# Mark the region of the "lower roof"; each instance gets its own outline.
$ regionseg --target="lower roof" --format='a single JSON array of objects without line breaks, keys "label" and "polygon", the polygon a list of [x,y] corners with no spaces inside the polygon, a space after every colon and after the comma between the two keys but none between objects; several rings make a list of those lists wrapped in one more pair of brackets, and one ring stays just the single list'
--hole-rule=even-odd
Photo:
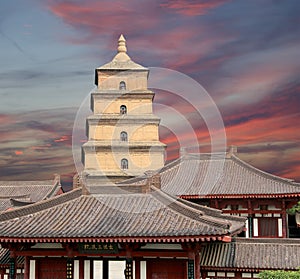
[{"label": "lower roof", "polygon": [[49,198],[58,194],[62,192],[59,176],[55,176],[54,180],[30,181],[0,181],[0,211],[3,211],[9,209],[17,204],[11,200],[18,202],[23,203],[30,203],[40,201],[44,199]]},{"label": "lower roof", "polygon": [[297,270],[300,265],[300,239],[279,239],[233,238],[232,243],[220,243],[222,242],[207,243],[202,250],[201,267],[207,270],[219,269],[246,270],[280,269],[289,270]]}]

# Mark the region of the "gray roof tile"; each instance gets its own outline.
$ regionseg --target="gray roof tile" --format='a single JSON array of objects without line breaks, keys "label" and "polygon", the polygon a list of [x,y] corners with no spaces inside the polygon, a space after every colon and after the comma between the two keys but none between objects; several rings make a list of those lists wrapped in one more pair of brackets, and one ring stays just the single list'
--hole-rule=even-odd
[{"label": "gray roof tile", "polygon": [[[169,163],[159,171],[161,178],[161,189],[166,192],[173,195],[186,197],[191,196],[196,196],[200,197],[209,196],[245,196],[268,195],[272,196],[285,195],[289,195],[300,196],[300,184],[288,179],[282,178],[262,171],[246,163],[234,155],[229,157],[222,154],[188,154],[173,162]],[[138,185],[146,182],[146,175],[141,177],[130,179],[120,183],[133,184]]]},{"label": "gray roof tile", "polygon": [[299,268],[300,264],[300,239],[257,239],[237,238],[232,243],[209,243],[205,244],[202,250],[201,266],[206,269],[221,268],[228,268],[244,270],[284,269],[295,270]]},{"label": "gray roof tile", "polygon": [[57,194],[61,190],[61,186],[59,180],[55,179],[56,180],[34,181],[0,181],[0,211],[2,211],[12,207],[11,199],[17,200],[23,202],[36,202],[48,198]]},{"label": "gray roof tile", "polygon": [[0,214],[0,239],[31,238],[94,238],[109,239],[124,238],[129,241],[133,239],[149,237],[157,239],[162,237],[179,238],[190,237],[194,238],[223,236],[238,232],[244,227],[245,218],[223,215],[220,211],[211,209],[209,211],[201,210],[201,207],[193,207],[179,199],[175,199],[157,190],[146,194],[137,193],[115,194],[79,195],[80,188],[57,197],[18,209]]}]

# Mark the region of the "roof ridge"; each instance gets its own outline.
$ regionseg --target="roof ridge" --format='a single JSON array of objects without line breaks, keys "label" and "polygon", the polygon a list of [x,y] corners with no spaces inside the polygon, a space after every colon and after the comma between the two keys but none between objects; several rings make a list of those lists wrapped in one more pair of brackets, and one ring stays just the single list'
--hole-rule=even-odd
[{"label": "roof ridge", "polygon": [[235,239],[236,243],[253,244],[276,244],[283,244],[288,245],[299,244],[300,246],[300,238],[252,238],[238,237],[233,238]]},{"label": "roof ridge", "polygon": [[2,199],[6,199],[15,198],[13,199],[22,198],[30,198],[30,194],[21,194],[19,195],[14,195],[0,196],[0,200]]},{"label": "roof ridge", "polygon": [[55,206],[55,205],[63,203],[77,198],[81,196],[82,195],[82,191],[81,187],[71,191],[60,195],[55,196],[45,200],[39,201],[30,205],[21,207],[22,208],[17,208],[7,211],[1,212],[0,215],[0,222],[3,221],[20,217],[30,214],[32,214]]},{"label": "roof ridge", "polygon": [[[151,186],[151,190],[153,190],[154,191],[150,194],[165,204],[163,200],[168,200],[168,203],[169,201],[168,207],[177,212],[177,207],[183,208],[189,211],[189,212],[184,211],[180,211],[180,214],[199,222],[203,222],[225,229],[229,229],[231,225],[232,224],[228,221],[218,220],[209,220],[208,218],[210,217],[215,218],[222,218],[221,212],[219,216],[210,216],[202,211],[188,205],[181,202],[180,203],[181,198],[175,198],[168,194],[158,189],[154,186]],[[187,214],[190,213],[192,214]]]},{"label": "roof ridge", "polygon": [[59,190],[60,187],[61,189],[61,185],[60,180],[56,180],[56,179],[52,182],[54,182],[53,185],[53,186],[46,194],[42,199],[43,200],[47,198],[50,198],[55,192]]},{"label": "roof ridge", "polygon": [[[19,187],[21,185],[14,185],[17,184],[24,183],[25,185],[23,186],[35,186],[41,184],[39,183],[45,183],[53,185],[53,180],[10,180],[4,181],[6,180],[1,180],[0,183],[0,187],[13,186],[17,186]],[[35,185],[31,185],[31,183],[36,183]],[[42,184],[44,185],[46,184]]]},{"label": "roof ridge", "polygon": [[268,178],[283,182],[285,182],[291,185],[298,186],[300,186],[300,183],[295,182],[294,179],[290,179],[281,177],[267,172],[259,169],[252,165],[248,163],[236,156],[233,153],[229,159],[231,159],[235,162],[245,167],[246,168],[248,168],[257,173]]}]

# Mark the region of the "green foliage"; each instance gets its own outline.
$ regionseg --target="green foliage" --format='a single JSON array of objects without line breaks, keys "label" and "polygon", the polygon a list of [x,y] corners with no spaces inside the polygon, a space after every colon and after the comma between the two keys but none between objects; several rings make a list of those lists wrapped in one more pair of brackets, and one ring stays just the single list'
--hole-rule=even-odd
[{"label": "green foliage", "polygon": [[300,201],[298,201],[298,203],[291,208],[289,209],[287,209],[287,213],[291,215],[295,215],[296,212],[300,212]]},{"label": "green foliage", "polygon": [[276,271],[264,271],[259,273],[259,278],[262,279],[300,279],[300,271],[285,271],[280,270]]}]

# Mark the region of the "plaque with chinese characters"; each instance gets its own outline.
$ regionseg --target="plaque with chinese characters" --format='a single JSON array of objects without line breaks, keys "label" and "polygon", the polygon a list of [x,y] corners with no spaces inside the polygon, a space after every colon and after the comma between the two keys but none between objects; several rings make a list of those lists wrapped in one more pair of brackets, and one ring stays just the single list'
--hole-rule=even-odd
[{"label": "plaque with chinese characters", "polygon": [[79,246],[79,252],[85,254],[83,253],[89,254],[87,253],[98,254],[113,254],[118,253],[118,245],[115,243],[80,243]]}]

